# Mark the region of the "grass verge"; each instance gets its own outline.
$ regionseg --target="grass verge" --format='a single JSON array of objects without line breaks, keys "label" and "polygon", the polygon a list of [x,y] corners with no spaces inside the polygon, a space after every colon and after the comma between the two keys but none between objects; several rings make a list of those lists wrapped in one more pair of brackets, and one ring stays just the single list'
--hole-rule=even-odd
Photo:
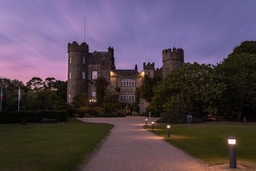
[{"label": "grass verge", "polygon": [[150,125],[143,127],[149,130],[158,135],[164,137],[165,141],[185,151],[189,154],[198,158],[202,160],[206,163],[210,165],[217,165],[222,164],[229,163],[229,156],[227,140],[230,135],[234,135],[237,141],[236,150],[237,160],[237,164],[256,169],[256,150],[255,146],[256,142],[256,123],[231,123],[218,122],[214,123],[188,124],[175,124],[171,125],[171,134],[169,138],[167,135],[166,124],[156,124],[154,130],[152,130]]},{"label": "grass verge", "polygon": [[30,171],[60,171],[58,170],[65,171],[76,170],[78,165],[83,162],[105,136],[107,136],[113,125],[105,124],[84,123],[75,119],[69,119],[69,121],[64,124],[48,124],[28,123],[27,125],[13,124],[0,124],[0,170],[11,170],[19,171],[23,170]]}]

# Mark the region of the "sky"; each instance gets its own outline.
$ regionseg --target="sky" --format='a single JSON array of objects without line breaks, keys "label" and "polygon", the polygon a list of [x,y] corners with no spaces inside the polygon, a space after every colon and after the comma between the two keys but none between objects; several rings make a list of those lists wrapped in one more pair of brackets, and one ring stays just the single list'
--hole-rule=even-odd
[{"label": "sky", "polygon": [[85,41],[89,46],[89,51],[107,51],[109,46],[114,47],[115,64],[117,69],[133,69],[136,63],[140,72],[143,68],[143,63],[154,62],[156,68],[162,67],[162,50],[175,47],[184,49],[184,54],[185,62],[216,65],[221,62],[233,51],[234,47],[239,46],[243,41],[256,39],[256,0],[60,0],[0,0],[0,78],[17,79],[26,84],[32,77],[39,77],[43,80],[48,77],[53,77],[57,80],[66,81],[68,63],[67,44],[76,41],[80,44]]}]

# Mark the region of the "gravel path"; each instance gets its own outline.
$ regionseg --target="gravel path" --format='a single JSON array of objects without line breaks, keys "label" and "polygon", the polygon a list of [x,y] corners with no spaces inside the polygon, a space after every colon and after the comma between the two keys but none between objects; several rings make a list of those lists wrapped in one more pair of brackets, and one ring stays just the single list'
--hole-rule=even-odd
[{"label": "gravel path", "polygon": [[[114,124],[114,128],[112,129],[110,134],[91,158],[87,164],[81,166],[81,171],[171,171],[206,171],[225,170],[229,170],[228,165],[209,167],[201,161],[172,146],[166,142],[160,137],[150,132],[143,129],[143,125],[145,124],[145,117],[127,117],[123,118],[81,118],[80,120],[86,122],[107,123]],[[148,123],[155,122],[157,118],[148,118]]]}]

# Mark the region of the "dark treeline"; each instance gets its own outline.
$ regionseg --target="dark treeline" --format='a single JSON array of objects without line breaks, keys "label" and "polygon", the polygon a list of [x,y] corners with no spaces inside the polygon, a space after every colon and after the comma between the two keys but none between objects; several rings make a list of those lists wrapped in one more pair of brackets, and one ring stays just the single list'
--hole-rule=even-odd
[{"label": "dark treeline", "polygon": [[19,87],[20,89],[20,93],[19,110],[23,111],[28,110],[34,111],[39,110],[57,110],[64,109],[66,105],[67,83],[63,81],[57,80],[54,78],[47,78],[44,80],[38,77],[34,77],[25,84],[23,82],[16,79],[12,80],[4,78],[0,78],[0,87],[2,87],[2,111],[18,111],[18,101]]}]

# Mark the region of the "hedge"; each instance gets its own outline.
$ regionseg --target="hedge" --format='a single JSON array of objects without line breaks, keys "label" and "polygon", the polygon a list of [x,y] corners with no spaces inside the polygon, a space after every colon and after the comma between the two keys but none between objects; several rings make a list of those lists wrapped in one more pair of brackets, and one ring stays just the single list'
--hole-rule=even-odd
[{"label": "hedge", "polygon": [[60,110],[56,111],[24,111],[8,112],[4,111],[0,112],[0,123],[21,123],[21,121],[24,117],[26,120],[26,122],[41,122],[43,118],[52,119],[56,119],[60,122],[66,122],[67,120],[67,112],[64,110]]}]

